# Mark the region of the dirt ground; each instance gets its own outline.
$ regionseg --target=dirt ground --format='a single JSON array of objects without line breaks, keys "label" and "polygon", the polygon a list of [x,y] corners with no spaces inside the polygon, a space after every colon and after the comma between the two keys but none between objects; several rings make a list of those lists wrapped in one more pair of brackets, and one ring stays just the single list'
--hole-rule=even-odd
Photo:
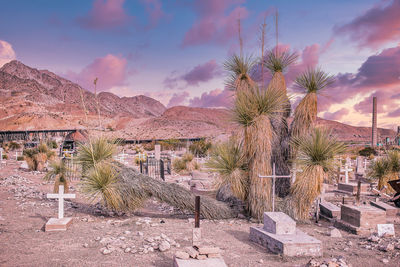
[{"label": "dirt ground", "polygon": [[[28,172],[18,169],[19,163],[9,160],[1,165],[0,173],[0,266],[166,266],[171,266],[174,253],[181,248],[191,244],[192,216],[171,213],[168,208],[152,200],[148,201],[144,208],[129,216],[115,217],[106,217],[96,213],[96,209],[77,193],[78,198],[68,202],[65,206],[66,216],[75,218],[72,225],[66,232],[44,232],[44,225],[50,217],[57,217],[57,202],[45,198],[45,193],[52,192],[52,184],[44,183],[41,179],[44,174]],[[202,220],[201,225],[203,238],[221,248],[223,257],[228,266],[302,266],[310,261],[310,257],[287,258],[270,253],[264,248],[249,241],[249,226],[258,225],[243,219],[232,219],[217,221]],[[323,259],[341,258],[353,266],[400,266],[400,249],[395,249],[387,252],[368,248],[366,238],[341,231],[343,238],[331,238],[327,234],[330,223],[321,220],[319,224],[314,223],[297,225],[300,229],[323,242]],[[177,244],[163,253],[156,249],[147,253],[141,252],[141,248],[148,243],[148,239],[162,234],[167,236]],[[101,250],[109,239],[118,240],[120,248],[105,256]],[[398,217],[395,221],[396,235],[400,236],[400,227]],[[126,247],[139,249],[137,253],[125,252]],[[72,186],[78,188],[76,182]],[[387,241],[381,239],[382,244]]]}]

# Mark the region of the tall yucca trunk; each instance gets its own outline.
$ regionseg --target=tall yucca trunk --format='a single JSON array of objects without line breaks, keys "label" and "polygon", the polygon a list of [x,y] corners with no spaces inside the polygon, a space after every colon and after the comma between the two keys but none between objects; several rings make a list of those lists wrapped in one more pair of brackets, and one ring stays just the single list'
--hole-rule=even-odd
[{"label": "tall yucca trunk", "polygon": [[[288,175],[290,171],[288,163],[289,155],[289,132],[288,128],[287,119],[290,115],[290,111],[291,107],[289,99],[287,96],[287,91],[286,84],[284,76],[281,72],[275,72],[268,86],[268,89],[276,89],[284,92],[286,97],[284,107],[285,105],[285,112],[279,117],[272,121],[272,125],[278,137],[276,142],[273,143],[272,152],[272,163],[275,163],[276,167],[276,173],[279,175]],[[276,194],[282,197],[286,196],[289,192],[290,184],[290,178],[286,179],[277,179],[276,184]]]},{"label": "tall yucca trunk", "polygon": [[309,130],[313,128],[312,126],[316,123],[317,117],[317,94],[315,92],[307,93],[306,95],[295,109],[294,118],[291,125],[291,137],[299,136],[303,135],[309,132]]},{"label": "tall yucca trunk", "polygon": [[322,186],[324,178],[326,174],[324,171],[322,166],[317,165],[307,166],[303,172],[299,174],[296,180],[291,189],[292,200],[292,204],[295,209],[295,215],[298,220],[305,220],[309,218],[309,214],[310,208],[316,197],[321,194]]},{"label": "tall yucca trunk", "polygon": [[271,169],[272,145],[274,137],[274,134],[269,116],[261,115],[254,119],[253,123],[244,129],[245,146],[246,152],[249,158],[249,178],[250,182],[249,197],[248,201],[251,214],[254,218],[261,219],[263,214],[263,212],[272,210],[271,191],[271,178],[259,178],[259,175],[271,175]]}]

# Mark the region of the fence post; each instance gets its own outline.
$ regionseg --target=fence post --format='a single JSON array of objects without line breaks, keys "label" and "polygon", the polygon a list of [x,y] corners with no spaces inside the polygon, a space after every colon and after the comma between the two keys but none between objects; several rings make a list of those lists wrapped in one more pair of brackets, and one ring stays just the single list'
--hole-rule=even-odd
[{"label": "fence post", "polygon": [[140,173],[143,174],[143,163],[139,157],[140,167]]},{"label": "fence post", "polygon": [[150,174],[149,173],[149,160],[147,157],[146,162],[146,166],[145,164],[146,170],[146,175]]},{"label": "fence post", "polygon": [[163,181],[165,181],[164,167],[164,163],[163,160],[160,159],[160,176]]}]

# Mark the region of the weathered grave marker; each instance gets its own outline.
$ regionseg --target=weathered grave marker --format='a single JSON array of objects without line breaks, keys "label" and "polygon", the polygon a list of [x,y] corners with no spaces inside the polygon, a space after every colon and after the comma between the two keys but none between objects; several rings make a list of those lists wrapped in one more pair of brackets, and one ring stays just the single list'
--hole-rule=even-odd
[{"label": "weathered grave marker", "polygon": [[275,187],[276,179],[279,178],[291,178],[291,176],[289,175],[276,175],[275,168],[275,163],[273,163],[273,168],[272,175],[268,176],[263,176],[259,174],[259,178],[272,178],[273,183],[272,188],[272,210],[274,213],[275,201]]},{"label": "weathered grave marker", "polygon": [[200,196],[196,196],[195,199],[195,227],[192,232],[192,245],[194,246],[198,246],[201,242],[201,238],[200,219]]},{"label": "weathered grave marker", "polygon": [[349,182],[349,172],[354,170],[351,168],[349,168],[348,162],[347,164],[346,162],[345,167],[344,169],[340,169],[340,172],[344,172],[345,174],[345,184],[348,184]]},{"label": "weathered grave marker", "polygon": [[161,158],[161,146],[160,144],[156,144],[155,147],[155,158],[156,160],[160,160]]},{"label": "weathered grave marker", "polygon": [[392,224],[377,224],[377,232],[379,237],[386,236],[395,236],[394,225]]}]

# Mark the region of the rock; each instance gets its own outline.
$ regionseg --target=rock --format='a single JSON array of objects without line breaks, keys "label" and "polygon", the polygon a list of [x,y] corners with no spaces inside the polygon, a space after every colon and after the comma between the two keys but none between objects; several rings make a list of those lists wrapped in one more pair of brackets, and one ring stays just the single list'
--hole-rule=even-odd
[{"label": "rock", "polygon": [[171,246],[170,245],[167,241],[162,241],[159,245],[159,250],[162,252],[169,250]]},{"label": "rock", "polygon": [[199,253],[195,248],[191,247],[185,247],[185,252],[188,253],[191,258],[195,258],[197,257]]},{"label": "rock", "polygon": [[124,231],[124,234],[128,235],[131,234],[131,231]]},{"label": "rock", "polygon": [[159,236],[163,239],[167,239],[168,237],[163,233]]},{"label": "rock", "polygon": [[389,252],[389,251],[393,251],[394,249],[394,245],[391,243],[389,243],[384,249],[384,251]]},{"label": "rock", "polygon": [[385,264],[389,263],[389,260],[385,258],[381,260],[383,261],[382,262]]},{"label": "rock", "polygon": [[320,264],[317,260],[313,259],[311,259],[306,265],[306,267],[316,267],[320,266]]},{"label": "rock", "polygon": [[203,260],[207,259],[207,256],[205,255],[198,255],[197,258],[199,260]]},{"label": "rock", "polygon": [[150,237],[146,238],[145,240],[150,243],[154,242],[154,239]]},{"label": "rock", "polygon": [[154,248],[152,247],[150,247],[146,250],[148,250],[148,252],[154,252]]},{"label": "rock", "polygon": [[87,248],[89,245],[86,243],[84,243],[83,246],[85,248]]},{"label": "rock", "polygon": [[198,248],[199,254],[203,255],[210,254],[216,254],[220,253],[220,249],[218,247],[204,246],[205,247],[201,246]]},{"label": "rock", "polygon": [[333,228],[332,230],[331,228],[329,235],[331,236],[329,237],[338,238],[342,238],[342,234],[341,233],[337,228]]},{"label": "rock", "polygon": [[380,240],[380,238],[379,237],[375,235],[371,235],[368,239],[369,241],[374,242],[379,242]]},{"label": "rock", "polygon": [[100,238],[99,236],[95,238],[95,241],[100,241],[101,240],[101,236]]},{"label": "rock", "polygon": [[102,252],[103,255],[107,255],[112,253],[112,250],[105,248],[107,249],[103,249]]},{"label": "rock", "polygon": [[138,231],[137,234],[139,236],[143,236],[143,232]]},{"label": "rock", "polygon": [[265,262],[261,259],[257,262],[260,263],[261,263],[261,264]]},{"label": "rock", "polygon": [[131,250],[131,248],[127,247],[129,248],[125,248],[124,252],[127,253],[129,253]]},{"label": "rock", "polygon": [[178,251],[175,253],[175,257],[179,259],[183,259],[185,260],[189,259],[189,254],[183,251]]}]

